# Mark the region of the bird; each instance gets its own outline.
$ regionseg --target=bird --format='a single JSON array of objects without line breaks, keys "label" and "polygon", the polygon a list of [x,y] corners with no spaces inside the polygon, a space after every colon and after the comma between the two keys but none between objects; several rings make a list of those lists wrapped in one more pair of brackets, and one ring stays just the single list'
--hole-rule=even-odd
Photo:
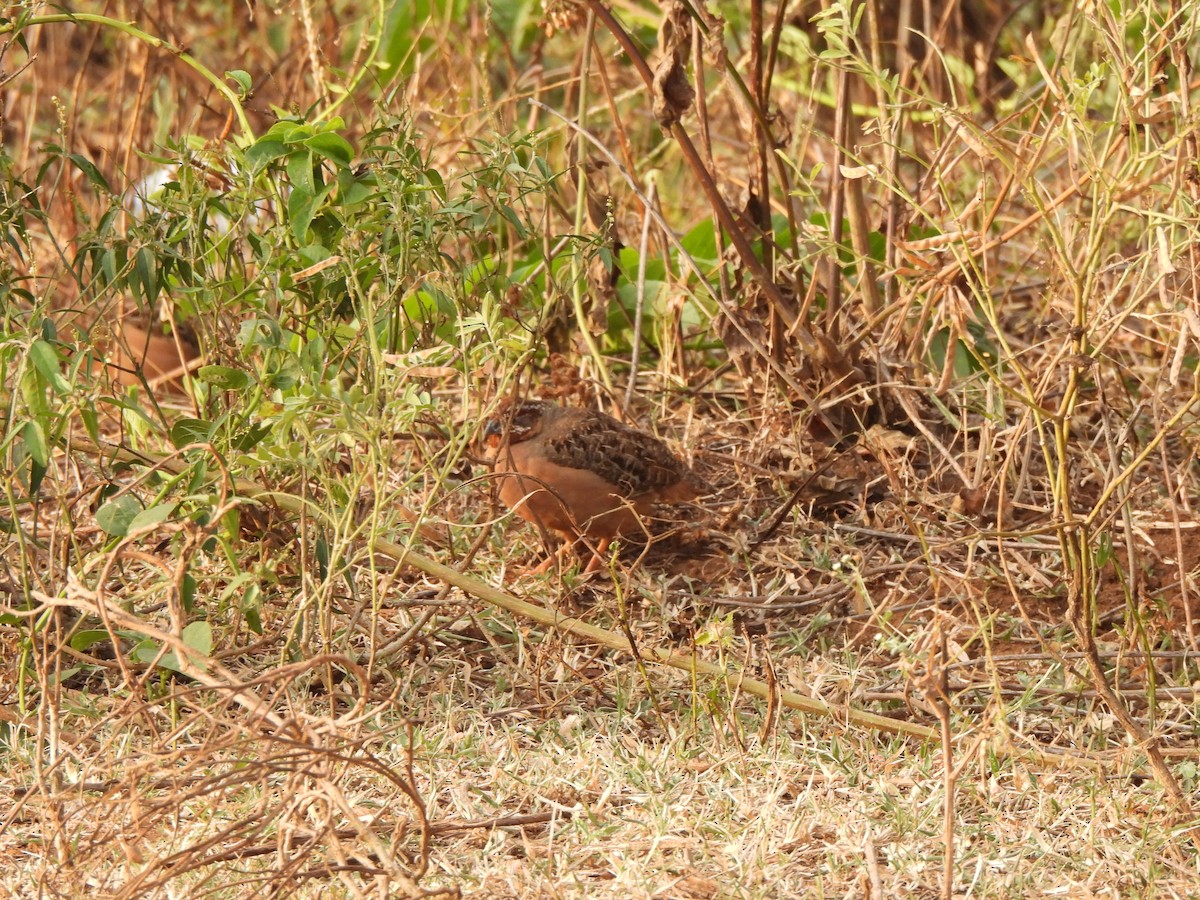
[{"label": "bird", "polygon": [[660,440],[595,409],[561,406],[545,400],[505,401],[484,427],[484,442],[493,452],[500,499],[521,517],[564,539],[560,548],[532,572],[545,572],[564,551],[583,542],[592,547],[592,557],[584,572],[599,570],[613,538],[645,529],[641,519],[649,515],[655,503],[694,500],[705,488],[699,477]]}]

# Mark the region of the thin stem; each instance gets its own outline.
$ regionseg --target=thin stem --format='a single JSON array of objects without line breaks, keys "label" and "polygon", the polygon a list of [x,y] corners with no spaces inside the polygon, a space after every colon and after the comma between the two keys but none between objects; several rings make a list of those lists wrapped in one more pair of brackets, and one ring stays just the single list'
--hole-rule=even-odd
[{"label": "thin stem", "polygon": [[[177,57],[207,80],[231,105],[238,120],[244,138],[249,144],[256,137],[250,125],[243,106],[237,95],[223,80],[197,59],[173,44],[140,29],[132,24],[101,15],[82,13],[74,13],[33,17],[23,22],[22,27],[63,23],[81,23],[96,24],[126,33],[158,49],[162,49]],[[13,32],[15,24],[0,25],[0,35]]]}]

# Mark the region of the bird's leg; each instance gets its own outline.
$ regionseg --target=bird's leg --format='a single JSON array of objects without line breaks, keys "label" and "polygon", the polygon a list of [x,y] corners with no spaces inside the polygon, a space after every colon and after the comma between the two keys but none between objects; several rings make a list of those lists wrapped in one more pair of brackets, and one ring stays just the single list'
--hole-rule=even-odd
[{"label": "bird's leg", "polygon": [[611,543],[611,538],[602,538],[597,541],[596,546],[592,553],[592,557],[584,571],[584,575],[600,570],[607,562],[606,558],[608,549]]},{"label": "bird's leg", "polygon": [[544,574],[552,568],[572,547],[572,543],[568,542],[563,542],[555,552],[551,554],[537,566],[529,571],[529,575],[539,575]]}]

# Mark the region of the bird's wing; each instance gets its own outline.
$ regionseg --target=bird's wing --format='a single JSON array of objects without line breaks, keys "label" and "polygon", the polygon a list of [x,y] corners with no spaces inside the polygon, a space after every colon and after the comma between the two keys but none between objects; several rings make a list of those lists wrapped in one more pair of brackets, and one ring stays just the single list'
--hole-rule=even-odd
[{"label": "bird's wing", "polygon": [[561,417],[543,432],[546,459],[556,464],[572,468],[590,470],[612,485],[621,496],[631,497],[658,492],[671,488],[687,478],[690,470],[667,447],[654,437],[625,425],[602,413],[588,410],[572,410],[573,415]]}]

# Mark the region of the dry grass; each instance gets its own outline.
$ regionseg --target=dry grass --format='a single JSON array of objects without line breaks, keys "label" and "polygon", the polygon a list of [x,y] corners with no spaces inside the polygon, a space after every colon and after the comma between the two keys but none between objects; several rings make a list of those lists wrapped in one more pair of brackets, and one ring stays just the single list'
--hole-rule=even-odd
[{"label": "dry grass", "polygon": [[[430,14],[288,0],[276,5],[95,3],[93,23],[20,20],[54,12],[35,3],[8,7],[24,38],[0,49],[3,129],[0,282],[5,471],[0,697],[0,885],[13,896],[1182,897],[1196,893],[1198,671],[1196,407],[1200,399],[1194,9],[1165,3],[1031,5],[990,0],[863,6],[726,4],[723,44],[714,18],[634,2],[430,4]],[[698,505],[665,510],[650,544],[628,540],[606,574],[522,577],[542,543],[496,504],[475,444],[478,423],[501,398],[523,390],[618,411],[672,443],[714,488]],[[166,162],[166,190],[135,201],[130,190]]]}]

